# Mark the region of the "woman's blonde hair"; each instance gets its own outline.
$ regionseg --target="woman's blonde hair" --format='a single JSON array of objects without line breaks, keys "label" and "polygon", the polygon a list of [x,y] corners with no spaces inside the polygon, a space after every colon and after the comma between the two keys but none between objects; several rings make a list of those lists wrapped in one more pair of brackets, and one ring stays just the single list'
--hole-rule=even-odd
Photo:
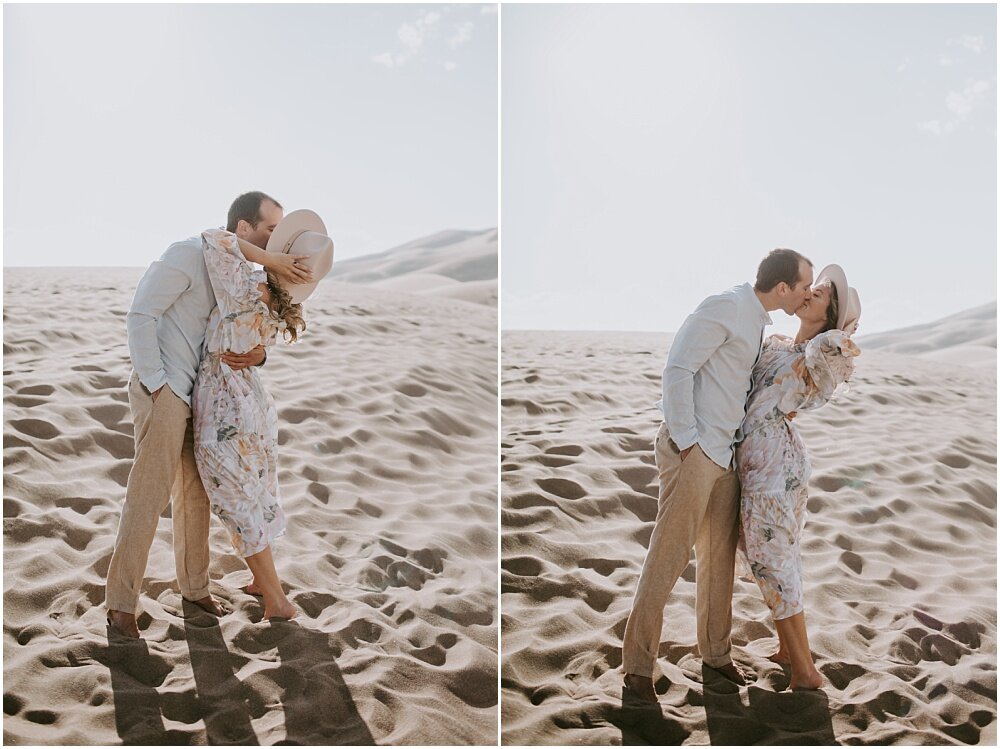
[{"label": "woman's blonde hair", "polygon": [[289,292],[282,287],[278,279],[269,269],[267,275],[267,282],[271,295],[271,301],[269,306],[273,315],[285,322],[286,327],[283,333],[289,342],[296,342],[299,332],[306,330],[302,304],[296,304],[292,302]]}]

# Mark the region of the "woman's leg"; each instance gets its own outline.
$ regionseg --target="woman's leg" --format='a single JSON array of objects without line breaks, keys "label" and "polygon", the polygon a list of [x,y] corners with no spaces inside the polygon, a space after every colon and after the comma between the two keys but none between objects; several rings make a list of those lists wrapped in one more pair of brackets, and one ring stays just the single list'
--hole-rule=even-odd
[{"label": "woman's leg", "polygon": [[790,665],[790,661],[789,652],[785,640],[782,636],[782,630],[777,625],[777,620],[771,620],[774,621],[779,643],[779,649],[767,658],[771,661],[783,665]]},{"label": "woman's leg", "polygon": [[282,588],[274,563],[270,546],[266,546],[264,550],[245,559],[254,576],[254,581],[259,587],[264,599],[264,618],[269,619],[273,617],[290,618],[297,614],[297,609],[286,597]]},{"label": "woman's leg", "polygon": [[823,684],[823,677],[815,667],[809,646],[807,633],[803,611],[793,616],[775,621],[781,642],[788,655],[792,673],[789,688],[796,689],[817,689]]}]

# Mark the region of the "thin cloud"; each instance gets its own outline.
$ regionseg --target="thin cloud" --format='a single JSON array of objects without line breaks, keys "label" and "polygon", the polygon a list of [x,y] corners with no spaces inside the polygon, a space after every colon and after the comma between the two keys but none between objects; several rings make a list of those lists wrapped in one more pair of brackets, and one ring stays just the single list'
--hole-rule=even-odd
[{"label": "thin cloud", "polygon": [[494,5],[485,5],[480,8],[480,15],[497,15],[497,5],[493,4]]},{"label": "thin cloud", "polygon": [[472,37],[472,33],[474,25],[470,20],[455,26],[455,34],[448,39],[448,44],[453,48],[457,47],[470,41]]},{"label": "thin cloud", "polygon": [[389,68],[398,67],[404,64],[418,53],[434,30],[441,18],[441,14],[433,11],[428,11],[419,16],[414,22],[402,24],[397,30],[397,37],[403,48],[395,52],[386,51],[372,57],[373,62]]},{"label": "thin cloud", "polygon": [[448,72],[453,72],[457,68],[457,64],[453,61],[446,61],[443,65],[444,69]]},{"label": "thin cloud", "polygon": [[438,13],[431,11],[421,16],[414,24],[404,24],[397,30],[397,35],[404,46],[414,53],[423,45],[424,40],[428,33],[437,23],[442,16]]},{"label": "thin cloud", "polygon": [[373,56],[372,59],[375,63],[382,65],[387,68],[391,68],[404,63],[406,59],[401,55],[395,55],[389,51],[378,55]]},{"label": "thin cloud", "polygon": [[947,40],[949,45],[955,45],[971,51],[977,54],[981,54],[984,47],[984,37],[968,34],[964,34],[959,37]]},{"label": "thin cloud", "polygon": [[968,120],[970,116],[988,94],[990,87],[990,82],[986,80],[976,80],[971,82],[959,91],[950,91],[945,98],[945,105],[951,116],[946,119],[935,119],[918,123],[918,128],[937,136],[954,132]]}]

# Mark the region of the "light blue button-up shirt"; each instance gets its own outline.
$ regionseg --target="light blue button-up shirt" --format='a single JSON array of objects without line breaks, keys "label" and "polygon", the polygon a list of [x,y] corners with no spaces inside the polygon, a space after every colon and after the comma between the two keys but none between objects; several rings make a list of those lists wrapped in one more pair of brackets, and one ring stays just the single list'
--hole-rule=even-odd
[{"label": "light blue button-up shirt", "polygon": [[773,322],[750,285],[746,283],[704,300],[684,322],[673,340],[662,376],[662,400],[658,403],[669,433],[678,449],[683,450],[697,443],[711,460],[725,469],[732,464],[734,444],[742,439],[739,429],[744,417],[746,400],[752,385],[752,369],[760,353],[764,327]]},{"label": "light blue button-up shirt", "polygon": [[126,320],[129,351],[133,367],[142,384],[152,393],[165,384],[190,406],[194,380],[198,369],[209,316],[217,303],[206,268],[201,237],[197,236],[171,245],[158,260],[152,263],[138,283]]}]

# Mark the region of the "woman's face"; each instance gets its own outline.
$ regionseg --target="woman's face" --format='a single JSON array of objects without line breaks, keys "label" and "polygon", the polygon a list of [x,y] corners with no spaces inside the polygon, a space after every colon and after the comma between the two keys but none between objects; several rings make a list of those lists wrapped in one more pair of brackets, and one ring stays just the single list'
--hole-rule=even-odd
[{"label": "woman's face", "polygon": [[804,303],[795,313],[803,323],[813,324],[825,322],[827,313],[831,300],[831,290],[829,284],[823,284],[813,287],[811,298]]}]

